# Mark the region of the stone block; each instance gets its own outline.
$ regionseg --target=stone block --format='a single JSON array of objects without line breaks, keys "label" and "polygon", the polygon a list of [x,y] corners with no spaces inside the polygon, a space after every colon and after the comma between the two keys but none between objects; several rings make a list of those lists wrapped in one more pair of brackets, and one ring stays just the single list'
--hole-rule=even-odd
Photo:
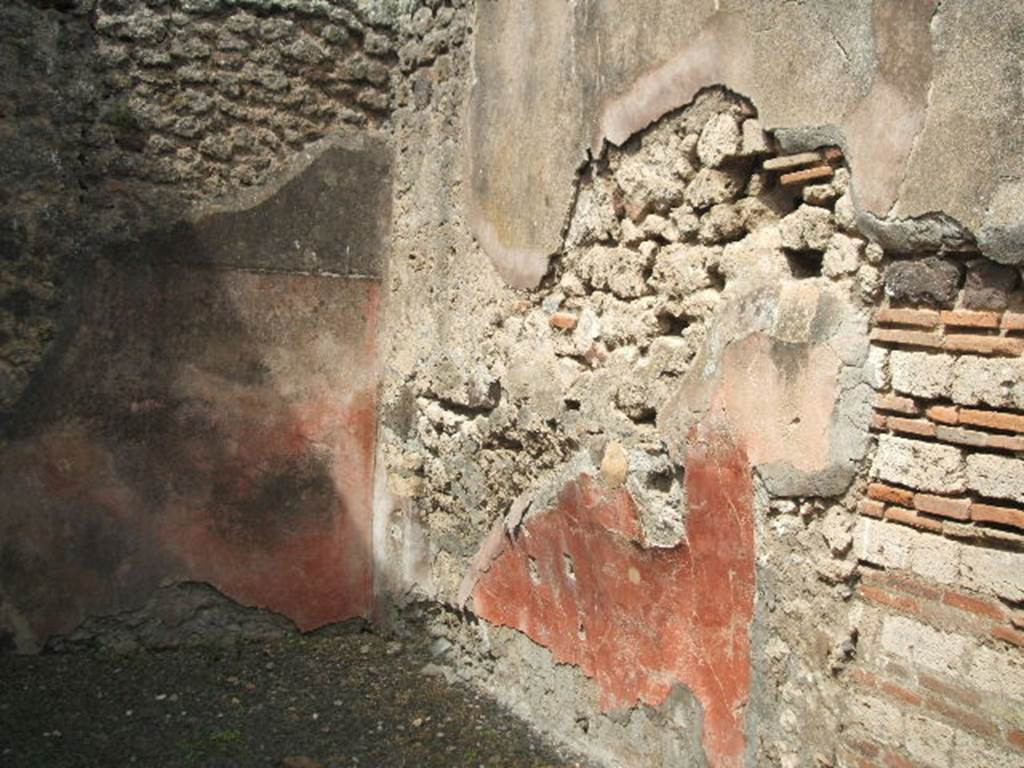
[{"label": "stone block", "polygon": [[938,493],[958,493],[964,490],[965,484],[962,455],[960,450],[951,446],[941,445],[889,435],[881,435],[871,471],[872,477],[912,487],[916,489]]},{"label": "stone block", "polygon": [[890,356],[890,369],[893,387],[898,393],[927,398],[948,398],[952,386],[954,366],[954,360],[950,355],[925,352],[912,352],[900,350],[893,350]]},{"label": "stone block", "polygon": [[1024,553],[969,546],[956,545],[959,549],[959,565],[961,586],[1013,602],[1024,601]]},{"label": "stone block", "polygon": [[889,615],[884,619],[879,640],[879,645],[883,652],[915,667],[924,667],[937,672],[958,674],[961,670],[966,652],[973,646],[973,642],[965,636],[940,631],[917,621],[901,616]]},{"label": "stone block", "polygon": [[1024,461],[1006,456],[991,454],[972,454],[966,458],[966,482],[970,489],[984,496],[1024,502]]},{"label": "stone block", "polygon": [[950,394],[954,402],[964,405],[985,405],[998,408],[1006,407],[1024,410],[1024,360],[1018,359],[991,358],[969,355],[964,355],[954,362]]},{"label": "stone block", "polygon": [[[960,556],[963,546],[947,539],[905,527],[861,516],[855,525],[853,552],[859,560],[884,568],[903,569],[945,585],[956,585],[960,579]],[[994,593],[992,589],[985,588],[986,593]]]}]

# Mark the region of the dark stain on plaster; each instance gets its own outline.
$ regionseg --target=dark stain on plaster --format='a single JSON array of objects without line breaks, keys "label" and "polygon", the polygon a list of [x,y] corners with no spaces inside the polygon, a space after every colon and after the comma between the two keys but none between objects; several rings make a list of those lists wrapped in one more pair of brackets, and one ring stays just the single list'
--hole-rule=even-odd
[{"label": "dark stain on plaster", "polygon": [[[235,601],[284,613],[303,630],[370,613],[372,596],[370,522],[377,415],[379,281],[374,278],[387,251],[390,187],[381,149],[357,158],[350,149],[333,148],[254,208],[217,214],[175,230],[132,240],[117,258],[81,266],[60,343],[23,398],[0,451],[0,542],[1,628],[28,650],[92,617],[140,607],[162,582],[187,580],[208,582]],[[280,269],[355,273],[354,278],[282,273]]]}]

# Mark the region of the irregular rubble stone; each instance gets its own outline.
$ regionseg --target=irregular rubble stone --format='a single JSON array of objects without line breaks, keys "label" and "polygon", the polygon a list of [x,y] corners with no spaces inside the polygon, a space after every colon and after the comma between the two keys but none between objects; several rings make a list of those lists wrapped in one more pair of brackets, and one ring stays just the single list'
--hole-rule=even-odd
[{"label": "irregular rubble stone", "polygon": [[601,463],[601,477],[607,487],[611,488],[618,488],[624,484],[629,468],[629,458],[621,444],[613,441],[608,443],[605,448]]},{"label": "irregular rubble stone", "polygon": [[595,246],[587,250],[577,264],[580,276],[596,290],[607,290],[622,298],[636,298],[647,291],[645,274],[648,260],[643,254],[627,248]]},{"label": "irregular rubble stone", "polygon": [[748,157],[768,154],[770,150],[767,136],[763,130],[761,124],[757,119],[751,118],[743,121],[741,128],[741,154]]},{"label": "irregular rubble stone", "polygon": [[697,156],[704,165],[713,168],[720,166],[726,160],[736,156],[740,153],[741,145],[741,133],[740,128],[734,116],[727,111],[714,116],[705,124],[696,147]]},{"label": "irregular rubble stone", "polygon": [[962,297],[963,306],[968,309],[1001,311],[1007,308],[1010,291],[1014,289],[1018,282],[1018,275],[1015,269],[983,259],[969,262]]},{"label": "irregular rubble stone", "polygon": [[745,178],[739,170],[725,169],[701,168],[686,187],[685,200],[694,208],[698,210],[704,210],[717,203],[729,202],[737,198],[744,186]]},{"label": "irregular rubble stone", "polygon": [[957,265],[948,260],[933,256],[922,259],[896,261],[890,264],[885,271],[885,293],[892,301],[911,304],[927,304],[943,306],[950,306],[956,300],[960,279],[960,270]]},{"label": "irregular rubble stone", "polygon": [[782,247],[781,234],[777,226],[764,226],[740,240],[726,245],[722,251],[714,267],[728,282],[744,275],[760,274],[765,275],[790,276],[790,270]]},{"label": "irregular rubble stone", "polygon": [[717,249],[705,246],[680,244],[663,248],[656,257],[653,271],[650,282],[653,287],[671,296],[684,297],[696,291],[710,286],[711,281],[706,269],[709,259],[717,258]]},{"label": "irregular rubble stone", "polygon": [[855,272],[859,268],[864,245],[863,241],[858,238],[848,236],[837,232],[830,240],[822,261],[822,274],[827,277],[835,278]]},{"label": "irregular rubble stone", "polygon": [[835,231],[835,227],[832,213],[826,209],[802,204],[797,210],[784,217],[779,224],[783,248],[798,251],[812,250],[825,251]]},{"label": "irregular rubble stone", "polygon": [[698,237],[701,243],[714,244],[727,242],[734,239],[743,234],[746,229],[741,211],[737,205],[724,203],[715,205],[701,217]]}]

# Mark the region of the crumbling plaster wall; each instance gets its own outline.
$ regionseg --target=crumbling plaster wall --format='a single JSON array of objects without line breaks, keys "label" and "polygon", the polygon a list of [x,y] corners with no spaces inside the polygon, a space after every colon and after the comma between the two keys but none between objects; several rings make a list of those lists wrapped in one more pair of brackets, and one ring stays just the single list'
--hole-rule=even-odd
[{"label": "crumbling plaster wall", "polygon": [[[535,285],[560,244],[560,233],[573,196],[573,176],[588,151],[596,155],[605,140],[619,144],[663,114],[688,102],[700,88],[719,82],[756,102],[765,127],[776,131],[786,149],[833,143],[843,146],[853,165],[856,207],[864,222],[898,243],[910,237],[959,238],[966,227],[989,257],[1014,264],[1020,260],[1021,152],[1020,32],[1024,19],[1021,4],[968,0],[893,2],[722,2],[714,0],[680,5],[653,0],[641,2],[518,2],[479,4],[474,92],[469,108],[472,225],[497,266],[519,286]],[[874,218],[902,219],[940,213],[947,217],[923,223],[879,225]]]},{"label": "crumbling plaster wall", "polygon": [[3,390],[0,464],[0,645],[29,651],[91,617],[125,614],[125,625],[144,626],[137,614],[159,586],[192,580],[208,582],[236,601],[283,612],[304,630],[371,612],[371,514],[376,422],[380,288],[389,242],[392,155],[386,136],[391,74],[399,59],[384,8],[365,16],[357,4],[264,2],[103,2],[5,3],[3,156],[21,159],[6,166],[3,290]]},{"label": "crumbling plaster wall", "polygon": [[[943,518],[929,498],[916,513],[911,474],[893,510],[864,519],[870,472],[893,457],[888,442],[879,459],[871,424],[876,392],[887,392],[882,337],[868,344],[878,307],[933,306],[991,312],[980,335],[1004,337],[1014,358],[1020,277],[1012,231],[1020,222],[1017,159],[1002,154],[1021,140],[1010,106],[1019,102],[1018,8],[909,3],[687,5],[508,2],[457,12],[474,31],[469,43],[426,62],[400,83],[394,126],[400,145],[375,526],[378,590],[392,594],[406,622],[420,614],[457,673],[487,688],[538,724],[611,765],[1020,765],[1020,720],[967,671],[987,663],[1018,677],[1021,544],[1017,502],[976,493],[977,517]],[[771,155],[830,145],[845,150],[831,180],[784,189],[762,163]],[[983,342],[962,353],[999,392],[1014,391],[1020,372]],[[918,662],[951,635],[967,656],[936,677]],[[938,547],[964,547],[936,585],[920,581]],[[933,354],[945,344],[938,319],[908,350]],[[927,461],[927,450],[898,443],[897,475]],[[990,449],[1014,468],[1021,461],[1007,426]],[[914,605],[912,646],[895,640]],[[991,58],[964,69],[982,39]],[[979,106],[969,118],[949,115],[966,101]],[[944,707],[940,690],[957,690],[960,705]],[[953,507],[971,503],[964,485]],[[962,605],[988,617],[978,624]]]}]

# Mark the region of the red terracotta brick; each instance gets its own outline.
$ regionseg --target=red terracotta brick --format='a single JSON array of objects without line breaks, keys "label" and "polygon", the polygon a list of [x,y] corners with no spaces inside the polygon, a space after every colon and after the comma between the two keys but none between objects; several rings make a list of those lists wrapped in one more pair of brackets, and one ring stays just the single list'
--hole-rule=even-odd
[{"label": "red terracotta brick", "polygon": [[942,337],[936,334],[909,330],[881,328],[875,328],[871,334],[871,340],[882,343],[899,345],[911,347],[938,348],[943,346]]},{"label": "red terracotta brick", "polygon": [[969,499],[957,499],[927,494],[919,493],[914,496],[913,506],[916,510],[939,516],[960,520],[966,520],[970,519],[969,511],[971,503]]},{"label": "red terracotta brick", "polygon": [[963,729],[971,731],[987,736],[994,736],[998,733],[998,729],[992,721],[971,711],[959,708],[951,704],[948,700],[940,698],[929,698],[927,702],[928,708],[941,714],[958,725]]},{"label": "red terracotta brick", "polygon": [[995,523],[1024,529],[1024,510],[1013,508],[980,503],[976,503],[971,506],[971,519],[980,522]]},{"label": "red terracotta brick", "polygon": [[863,515],[879,519],[883,518],[884,512],[884,504],[878,501],[865,499],[858,502],[858,512]]},{"label": "red terracotta brick", "polygon": [[943,324],[951,326],[981,328],[998,328],[1000,324],[1000,315],[996,312],[962,310],[942,311],[941,320]]},{"label": "red terracotta brick", "polygon": [[1019,647],[1024,648],[1024,633],[1007,627],[1000,626],[993,629],[992,634],[998,639],[1003,640]]},{"label": "red terracotta brick", "polygon": [[866,585],[861,585],[858,591],[859,595],[864,599],[874,603],[909,613],[918,614],[922,611],[917,600],[907,596],[895,594],[882,588]]},{"label": "red terracotta brick", "polygon": [[997,435],[989,435],[988,447],[996,449],[1007,450],[1016,452],[1020,452],[1024,451],[1024,437],[1019,436]]},{"label": "red terracotta brick", "polygon": [[857,684],[866,687],[878,689],[879,685],[879,678],[873,673],[861,667],[852,667],[849,671],[850,678]]},{"label": "red terracotta brick", "polygon": [[918,415],[919,409],[913,399],[890,394],[877,396],[873,407],[880,410],[899,413],[907,415]]},{"label": "red terracotta brick", "polygon": [[846,742],[847,747],[861,755],[868,757],[874,757],[880,754],[881,749],[878,745],[865,739],[852,739]]},{"label": "red terracotta brick", "polygon": [[1006,612],[1000,605],[991,601],[977,598],[958,592],[948,590],[943,593],[942,602],[949,606],[978,615],[1001,621],[1006,620]]},{"label": "red terracotta brick", "polygon": [[920,768],[904,756],[888,750],[883,757],[885,768]]},{"label": "red terracotta brick", "polygon": [[792,170],[813,164],[819,164],[822,160],[822,155],[817,152],[803,152],[790,155],[779,156],[765,160],[762,167],[766,171],[775,171],[779,172]]},{"label": "red terracotta brick", "polygon": [[874,319],[877,324],[889,324],[906,325],[932,328],[937,326],[940,321],[940,314],[937,310],[925,309],[893,309],[889,308],[878,310],[875,314]]},{"label": "red terracotta brick", "polygon": [[962,408],[959,415],[960,422],[964,424],[984,427],[992,429],[1013,432],[1024,433],[1024,415],[993,411],[984,411]]},{"label": "red terracotta brick", "polygon": [[901,506],[913,506],[914,493],[915,492],[880,483],[870,483],[867,489],[868,496],[872,499]]},{"label": "red terracotta brick", "polygon": [[946,698],[954,699],[971,707],[978,705],[982,697],[975,691],[949,683],[919,670],[917,677],[919,685],[937,693]]},{"label": "red terracotta brick", "polygon": [[895,572],[882,572],[879,583],[909,594],[928,600],[938,601],[943,593],[941,589],[923,582],[918,578]]},{"label": "red terracotta brick", "polygon": [[783,174],[779,178],[779,182],[781,186],[793,186],[832,178],[834,174],[834,170],[831,166],[826,164]]},{"label": "red terracotta brick", "polygon": [[936,425],[929,421],[922,419],[913,419],[891,416],[887,420],[888,427],[894,431],[902,433],[926,437],[932,437],[936,436]]},{"label": "red terracotta brick", "polygon": [[918,529],[940,533],[942,532],[942,525],[940,521],[930,519],[917,514],[912,510],[900,507],[892,506],[885,509],[885,519],[912,526]]},{"label": "red terracotta brick", "polygon": [[1024,313],[1014,312],[1006,312],[1003,316],[1001,326],[1004,330],[1019,331],[1024,330]]},{"label": "red terracotta brick", "polygon": [[990,355],[1019,356],[1024,352],[1024,339],[995,336],[987,336],[968,334],[951,334],[945,336],[941,343],[943,349],[955,352],[965,352]]},{"label": "red terracotta brick", "polygon": [[931,406],[926,409],[926,416],[931,420],[945,424],[954,425],[958,424],[958,408],[954,406]]},{"label": "red terracotta brick", "polygon": [[549,323],[552,327],[564,330],[571,330],[576,327],[578,320],[575,314],[564,312],[554,312],[549,318]]},{"label": "red terracotta brick", "polygon": [[885,680],[880,680],[880,689],[889,696],[912,706],[920,706],[924,701],[922,697],[910,690],[891,681]]},{"label": "red terracotta brick", "polygon": [[887,427],[887,420],[885,416],[877,412],[873,412],[871,417],[870,428],[873,431],[885,431]]},{"label": "red terracotta brick", "polygon": [[1011,729],[1007,735],[1007,740],[1011,745],[1024,752],[1024,731],[1016,729]]}]

